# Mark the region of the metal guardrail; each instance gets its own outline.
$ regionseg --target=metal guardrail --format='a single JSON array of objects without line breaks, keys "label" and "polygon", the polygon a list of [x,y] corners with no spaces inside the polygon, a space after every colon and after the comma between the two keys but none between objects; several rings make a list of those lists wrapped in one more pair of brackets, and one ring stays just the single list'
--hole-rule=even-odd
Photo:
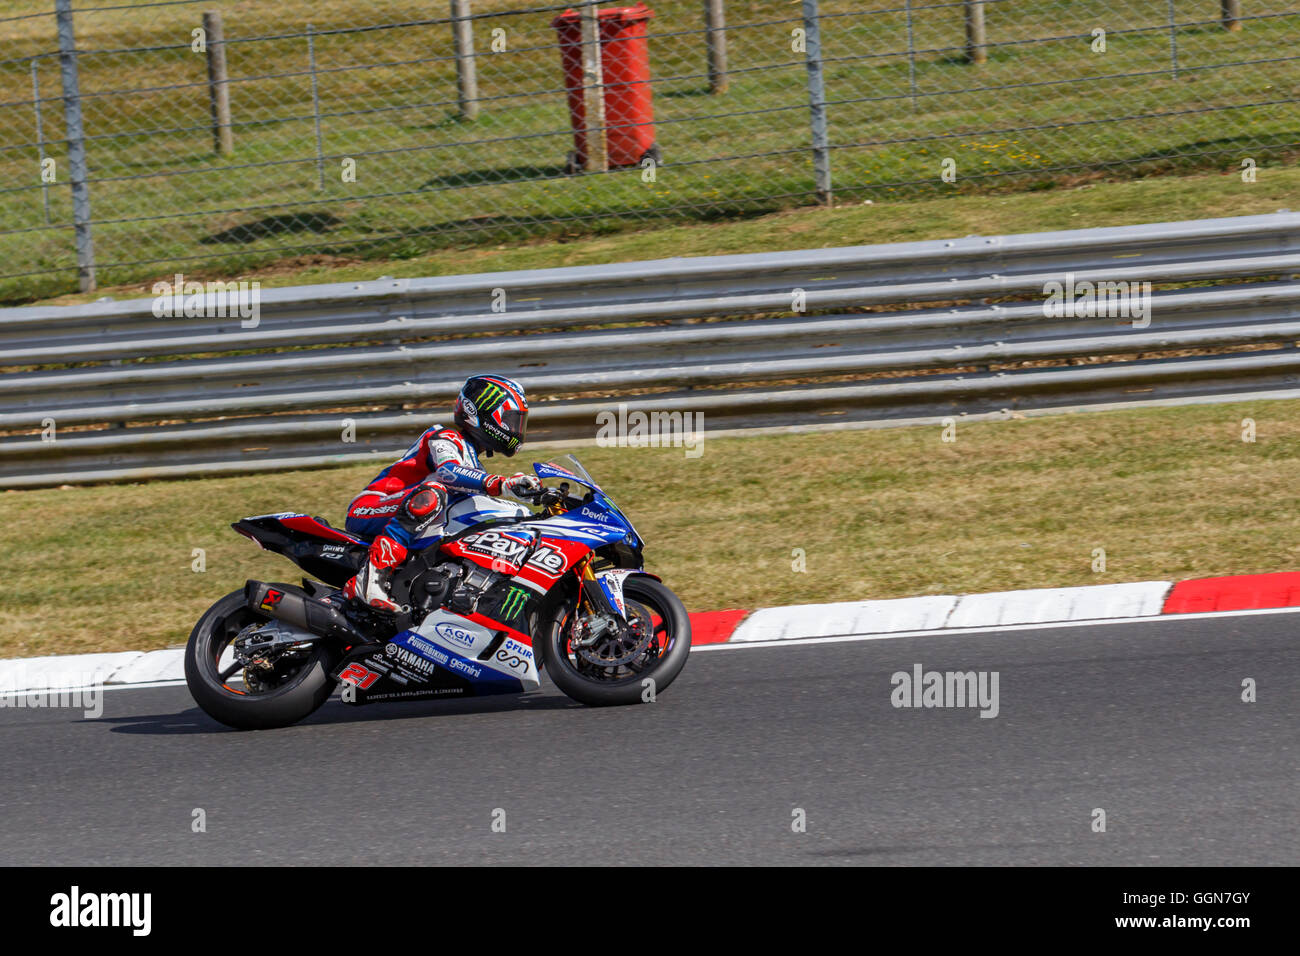
[{"label": "metal guardrail", "polygon": [[[703,413],[709,430],[934,416],[1087,402],[1238,394],[1300,386],[1300,285],[1300,214],[884,245],[269,290],[261,296],[259,326],[244,330],[236,318],[157,318],[150,299],[0,310],[0,430],[17,433],[0,439],[0,487],[316,466],[392,455],[444,409],[467,374],[489,369],[517,376],[537,399],[530,427],[534,438],[591,437],[598,414],[624,402],[633,410]],[[1129,319],[1045,317],[1044,286],[1069,272],[1077,281],[1152,282],[1150,325],[1135,329]],[[343,420],[355,422],[355,442],[341,442]]]}]

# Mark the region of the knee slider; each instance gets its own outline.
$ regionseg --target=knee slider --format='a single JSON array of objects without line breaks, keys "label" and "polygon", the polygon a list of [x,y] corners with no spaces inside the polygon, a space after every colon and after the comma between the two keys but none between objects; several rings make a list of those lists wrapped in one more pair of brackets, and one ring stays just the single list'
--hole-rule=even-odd
[{"label": "knee slider", "polygon": [[438,482],[429,480],[422,483],[406,498],[402,509],[406,518],[418,529],[422,529],[440,517],[447,506],[447,492],[445,486]]}]

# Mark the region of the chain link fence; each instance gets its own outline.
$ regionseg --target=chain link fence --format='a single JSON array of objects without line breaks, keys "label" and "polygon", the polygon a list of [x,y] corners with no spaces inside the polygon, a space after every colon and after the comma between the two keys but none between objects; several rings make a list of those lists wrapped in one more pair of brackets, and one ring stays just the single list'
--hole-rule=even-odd
[{"label": "chain link fence", "polygon": [[71,0],[11,0],[0,20],[0,300],[9,302],[166,276],[176,271],[217,275],[326,259],[408,256],[436,248],[597,234],[655,221],[702,221],[809,205],[1204,168],[1227,169],[1290,157],[1299,144],[1300,6],[1275,0],[997,0],[926,3],[895,0],[663,0],[648,7],[518,6],[508,0],[165,0],[72,6]]}]

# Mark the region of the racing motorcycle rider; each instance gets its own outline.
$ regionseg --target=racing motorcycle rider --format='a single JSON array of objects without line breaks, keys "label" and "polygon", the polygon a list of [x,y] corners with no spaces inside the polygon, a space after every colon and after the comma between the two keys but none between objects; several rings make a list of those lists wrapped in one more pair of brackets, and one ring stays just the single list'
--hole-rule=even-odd
[{"label": "racing motorcycle rider", "polygon": [[519,500],[542,487],[536,476],[519,473],[509,477],[490,474],[479,467],[479,455],[499,452],[511,458],[521,446],[525,436],[528,407],[523,388],[513,380],[499,375],[486,374],[469,377],[458,396],[454,411],[455,429],[435,424],[424,432],[398,461],[381,471],[349,505],[345,526],[350,533],[373,537],[366,564],[343,588],[344,597],[390,613],[401,610],[387,591],[392,572],[406,560],[411,544],[419,538],[433,538],[446,523],[449,493],[462,492],[500,496],[503,492]]}]

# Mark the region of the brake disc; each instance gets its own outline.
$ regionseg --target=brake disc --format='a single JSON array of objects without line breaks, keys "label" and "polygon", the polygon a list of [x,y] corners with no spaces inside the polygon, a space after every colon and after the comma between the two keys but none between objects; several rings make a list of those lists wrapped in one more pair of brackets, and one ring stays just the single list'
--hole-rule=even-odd
[{"label": "brake disc", "polygon": [[634,619],[625,624],[618,623],[614,631],[602,635],[589,645],[577,648],[577,657],[589,663],[603,667],[616,667],[630,663],[644,654],[654,636],[649,615],[639,608],[629,605],[629,613]]}]

